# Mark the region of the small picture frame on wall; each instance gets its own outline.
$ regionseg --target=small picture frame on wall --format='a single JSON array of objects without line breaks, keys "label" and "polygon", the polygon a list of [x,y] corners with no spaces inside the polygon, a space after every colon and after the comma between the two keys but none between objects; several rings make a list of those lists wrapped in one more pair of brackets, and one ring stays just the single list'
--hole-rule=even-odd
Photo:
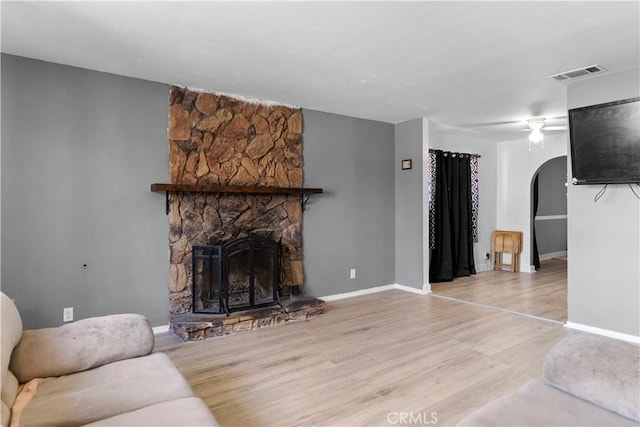
[{"label": "small picture frame on wall", "polygon": [[404,159],[406,160],[402,160],[401,165],[402,170],[408,170],[412,169],[412,160],[410,159]]}]

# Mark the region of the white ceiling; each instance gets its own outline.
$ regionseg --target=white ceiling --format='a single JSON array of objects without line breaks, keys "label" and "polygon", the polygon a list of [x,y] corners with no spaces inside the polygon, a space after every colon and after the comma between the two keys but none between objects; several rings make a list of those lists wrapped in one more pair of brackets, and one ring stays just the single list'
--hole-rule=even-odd
[{"label": "white ceiling", "polygon": [[426,116],[439,126],[507,139],[525,126],[524,121],[531,116],[566,116],[566,86],[546,77],[552,74],[598,63],[613,73],[640,67],[640,1],[562,2],[266,2],[2,2],[1,52],[149,80],[264,99],[323,111],[393,123]]}]

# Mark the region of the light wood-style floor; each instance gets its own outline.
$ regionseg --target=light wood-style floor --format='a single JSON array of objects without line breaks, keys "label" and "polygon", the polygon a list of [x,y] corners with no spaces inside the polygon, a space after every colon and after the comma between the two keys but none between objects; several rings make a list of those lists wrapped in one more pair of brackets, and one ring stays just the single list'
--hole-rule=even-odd
[{"label": "light wood-style floor", "polygon": [[560,259],[549,259],[541,262],[541,268],[534,273],[512,273],[508,271],[486,271],[467,277],[456,278],[453,282],[437,283],[431,284],[432,292],[437,295],[494,307],[566,323],[567,317],[567,261]]},{"label": "light wood-style floor", "polygon": [[198,396],[205,400],[221,426],[381,426],[398,425],[399,413],[403,412],[433,422],[432,414],[437,420],[437,425],[453,425],[469,412],[515,389],[529,380],[540,376],[544,355],[566,334],[562,325],[476,305],[463,303],[431,295],[419,295],[397,290],[381,292],[327,303],[327,312],[314,320],[286,324],[193,343],[180,343],[169,334],[158,337],[155,350],[166,352],[181,370]]}]

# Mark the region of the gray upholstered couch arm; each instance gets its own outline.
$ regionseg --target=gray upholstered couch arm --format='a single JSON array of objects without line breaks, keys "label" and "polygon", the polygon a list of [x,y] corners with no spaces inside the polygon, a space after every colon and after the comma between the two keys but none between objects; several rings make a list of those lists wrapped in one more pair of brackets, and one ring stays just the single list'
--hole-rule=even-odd
[{"label": "gray upholstered couch arm", "polygon": [[24,331],[20,342],[13,352],[11,358],[10,369],[22,384],[34,378],[59,376],[94,368],[111,362],[149,354],[153,350],[154,338],[150,324],[144,316],[136,314],[120,314],[84,319],[58,327]]},{"label": "gray upholstered couch arm", "polygon": [[545,382],[565,392],[640,423],[640,347],[630,343],[595,335],[575,333],[568,336],[554,347],[546,356],[543,373]]}]

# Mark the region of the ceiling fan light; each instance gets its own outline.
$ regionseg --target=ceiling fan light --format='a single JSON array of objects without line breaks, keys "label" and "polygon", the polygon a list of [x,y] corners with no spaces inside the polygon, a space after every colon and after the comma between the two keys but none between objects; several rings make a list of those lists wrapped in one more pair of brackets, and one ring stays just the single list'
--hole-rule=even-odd
[{"label": "ceiling fan light", "polygon": [[530,134],[529,135],[529,141],[535,144],[542,142],[544,137],[542,131],[538,128],[533,128]]}]

